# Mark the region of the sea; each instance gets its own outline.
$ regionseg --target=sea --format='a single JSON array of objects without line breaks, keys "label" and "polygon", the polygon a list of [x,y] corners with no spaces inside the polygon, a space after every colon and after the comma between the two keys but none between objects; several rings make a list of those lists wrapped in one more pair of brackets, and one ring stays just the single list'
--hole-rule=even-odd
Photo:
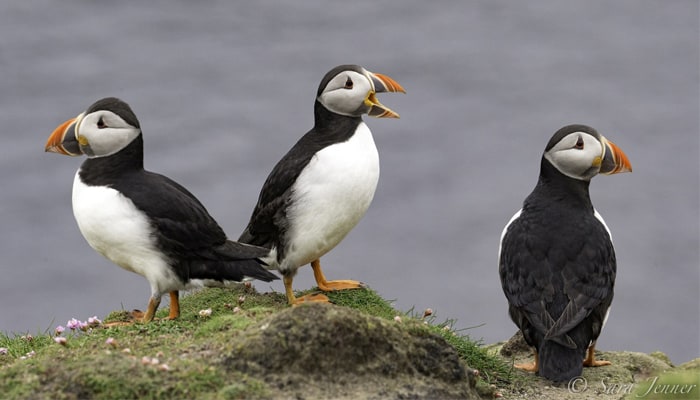
[{"label": "sea", "polygon": [[[633,166],[633,173],[595,177],[591,184],[591,198],[612,232],[618,263],[615,297],[609,319],[596,347],[601,350],[663,351],[677,364],[700,356],[700,240],[699,3],[695,0],[609,0],[331,1],[128,1],[29,0],[0,2],[0,211],[0,331],[10,335],[51,331],[71,318],[85,319],[120,309],[144,308],[151,291],[144,277],[122,270],[92,250],[82,237],[72,216],[71,189],[74,175],[82,160],[43,152],[46,139],[57,125],[79,114],[101,97],[116,96],[129,103],[139,118],[145,141],[145,168],[175,179],[198,197],[231,238],[237,238],[247,223],[264,180],[275,164],[313,124],[313,106],[318,85],[327,71],[340,64],[357,64],[392,77],[406,89],[406,94],[382,93],[377,98],[402,116],[397,120],[366,117],[380,153],[381,175],[375,198],[362,222],[332,251],[320,259],[328,279],[358,279],[392,302],[399,311],[433,309],[436,323],[446,321],[459,332],[488,344],[509,339],[515,332],[498,277],[497,256],[501,231],[537,182],[542,151],[555,130],[572,123],[589,124],[626,152]],[[295,290],[315,286],[310,268],[302,266],[294,282]],[[284,292],[280,281],[255,284],[259,291]]]}]

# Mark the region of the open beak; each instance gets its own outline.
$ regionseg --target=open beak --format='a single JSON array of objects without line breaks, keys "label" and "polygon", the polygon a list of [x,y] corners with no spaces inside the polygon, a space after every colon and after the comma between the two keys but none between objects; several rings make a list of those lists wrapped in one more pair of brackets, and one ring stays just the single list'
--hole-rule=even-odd
[{"label": "open beak", "polygon": [[75,134],[75,128],[78,117],[68,120],[57,127],[49,137],[45,146],[45,151],[71,156],[79,156],[84,154],[81,150]]},{"label": "open beak", "polygon": [[399,118],[399,116],[396,112],[381,104],[376,98],[375,94],[383,92],[397,92],[406,93],[404,89],[400,84],[390,77],[386,75],[367,71],[368,75],[372,82],[375,89],[369,92],[365,101],[365,105],[369,107],[368,115],[380,118]]},{"label": "open beak", "polygon": [[630,162],[626,155],[617,145],[603,137],[601,137],[604,148],[604,152],[600,168],[600,173],[608,175],[625,172],[632,172],[632,167]]}]

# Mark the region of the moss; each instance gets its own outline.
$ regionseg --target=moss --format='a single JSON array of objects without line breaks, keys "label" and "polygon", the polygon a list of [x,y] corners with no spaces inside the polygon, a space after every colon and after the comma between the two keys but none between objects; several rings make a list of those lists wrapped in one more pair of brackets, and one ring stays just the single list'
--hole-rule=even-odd
[{"label": "moss", "polygon": [[392,319],[396,316],[402,316],[406,314],[395,310],[389,301],[385,300],[372,290],[350,290],[344,291],[332,292],[328,294],[329,298],[333,304],[359,310],[366,314],[386,319]]},{"label": "moss", "polygon": [[316,392],[314,397],[331,397],[338,398],[371,396],[378,387],[390,388],[394,391],[402,391],[413,397],[474,398],[473,383],[457,352],[440,337],[424,330],[421,335],[404,328],[400,323],[366,315],[360,312],[337,306],[324,304],[311,304],[291,308],[275,314],[247,330],[242,341],[222,362],[228,370],[240,371],[263,378],[292,395],[303,396],[311,390]]},{"label": "moss", "polygon": [[665,363],[671,366],[673,366],[673,365],[669,357],[664,353],[660,351],[656,351],[649,354],[652,357],[656,358]]},{"label": "moss", "polygon": [[195,335],[197,337],[206,337],[211,335],[216,332],[221,332],[233,330],[235,331],[244,329],[254,322],[249,317],[241,315],[222,315],[222,316],[203,322],[201,326],[197,328]]},{"label": "moss", "polygon": [[[93,329],[81,334],[65,333],[65,347],[54,343],[53,332],[38,333],[30,339],[23,335],[0,335],[0,347],[8,348],[7,355],[0,355],[0,392],[3,398],[110,399],[115,398],[202,398],[223,399],[288,397],[293,395],[301,398],[356,398],[361,389],[368,398],[473,398],[474,375],[464,362],[484,362],[482,376],[501,376],[501,372],[491,371],[489,365],[495,358],[479,350],[479,345],[456,333],[443,330],[444,324],[434,324],[398,311],[373,291],[362,289],[328,294],[335,305],[312,305],[289,308],[284,295],[279,293],[260,294],[250,287],[239,285],[225,289],[206,289],[181,298],[181,317],[176,321],[158,320],[152,323]],[[115,311],[105,321],[127,321],[129,312]],[[167,317],[168,309],[158,310],[157,318]],[[201,316],[199,310],[212,309],[210,316]],[[394,316],[401,316],[402,322],[395,321]],[[34,356],[23,359],[31,351]]]}]

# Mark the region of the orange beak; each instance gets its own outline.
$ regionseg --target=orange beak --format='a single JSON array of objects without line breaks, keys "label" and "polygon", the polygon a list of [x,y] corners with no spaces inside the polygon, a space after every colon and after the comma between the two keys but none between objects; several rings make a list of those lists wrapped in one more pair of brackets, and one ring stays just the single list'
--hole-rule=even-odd
[{"label": "orange beak", "polygon": [[77,117],[68,120],[57,127],[49,137],[45,146],[45,151],[71,156],[79,156],[84,153],[80,150],[79,144],[75,136],[75,125],[78,118]]},{"label": "orange beak", "polygon": [[397,82],[392,78],[386,75],[378,73],[370,73],[373,79],[372,79],[375,86],[375,92],[397,92],[406,93],[405,89]]},{"label": "orange beak", "polygon": [[369,92],[365,101],[365,105],[369,107],[368,115],[380,118],[399,118],[399,114],[380,103],[376,98],[375,93],[388,92],[397,92],[406,93],[404,89],[400,84],[390,77],[386,75],[367,71],[368,75],[374,86],[374,91]]},{"label": "orange beak", "polygon": [[600,169],[600,173],[608,175],[625,172],[632,172],[632,167],[627,155],[616,145],[602,136],[602,142],[605,149]]}]

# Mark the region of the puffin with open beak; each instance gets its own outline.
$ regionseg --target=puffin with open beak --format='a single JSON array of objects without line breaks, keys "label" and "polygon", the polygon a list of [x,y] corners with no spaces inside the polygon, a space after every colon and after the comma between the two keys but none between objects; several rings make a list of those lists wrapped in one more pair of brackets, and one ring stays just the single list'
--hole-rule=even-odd
[{"label": "puffin with open beak", "polygon": [[202,285],[220,286],[223,282],[238,281],[251,278],[269,281],[278,278],[262,266],[260,258],[268,253],[267,249],[228,240],[224,232],[197,198],[181,185],[162,175],[145,170],[143,166],[143,138],[139,122],[128,104],[116,98],[109,97],[97,101],[84,112],[60,125],[50,136],[45,147],[45,151],[71,156],[88,155],[74,177],[72,201],[74,215],[81,233],[93,249],[124,269],[144,276],[151,285],[151,294],[146,312],[134,311],[134,318],[144,322],[152,321],[163,294],[170,293],[169,319],[177,318],[180,312],[178,291]]},{"label": "puffin with open beak", "polygon": [[293,305],[305,302],[328,302],[328,297],[322,294],[308,295],[297,298],[292,289],[293,279],[299,267],[310,263],[319,289],[324,292],[364,287],[362,283],[354,280],[326,280],[320,265],[320,258],[334,248],[357,224],[364,215],[373,199],[379,176],[379,158],[371,131],[362,118],[364,114],[381,118],[399,118],[398,114],[379,102],[375,93],[390,92],[405,92],[401,85],[386,75],[371,72],[358,65],[341,65],[329,71],[322,80],[317,91],[314,106],[314,127],[303,136],[276,165],[265,181],[248,225],[238,241],[270,248],[270,254],[262,259],[272,268],[278,269],[282,275],[289,304]]},{"label": "puffin with open beak", "polygon": [[608,361],[595,360],[595,344],[607,319],[612,301],[616,270],[616,258],[610,231],[601,216],[593,207],[589,193],[590,179],[599,174],[608,175],[632,171],[631,164],[622,150],[591,127],[583,125],[568,125],[556,132],[547,145],[542,157],[539,179],[535,188],[525,200],[522,209],[515,214],[502,232],[499,253],[499,272],[503,290],[508,301],[510,316],[521,331],[527,343],[535,348],[534,363],[515,366],[535,373],[554,382],[564,382],[581,375],[583,366],[592,367],[610,365]]}]

